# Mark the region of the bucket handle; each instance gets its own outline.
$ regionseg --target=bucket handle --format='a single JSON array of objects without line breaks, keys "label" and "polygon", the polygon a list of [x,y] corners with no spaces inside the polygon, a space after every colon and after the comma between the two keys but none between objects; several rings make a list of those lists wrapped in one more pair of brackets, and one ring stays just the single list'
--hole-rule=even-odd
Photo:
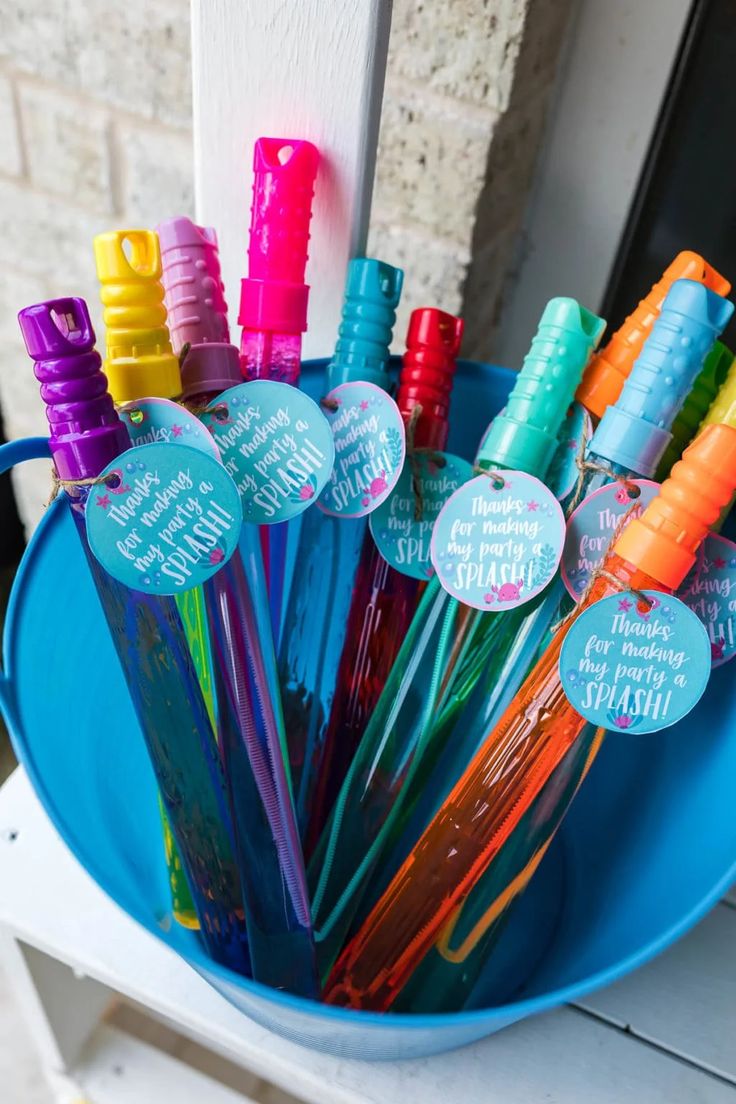
[{"label": "bucket handle", "polygon": [[[45,437],[29,437],[15,440],[0,446],[0,474],[25,461],[39,459],[49,459],[51,455],[49,439]],[[0,674],[0,706],[8,723],[8,728],[17,730],[14,697],[12,690],[12,683],[5,673],[6,663],[4,658],[3,663],[3,670]]]}]

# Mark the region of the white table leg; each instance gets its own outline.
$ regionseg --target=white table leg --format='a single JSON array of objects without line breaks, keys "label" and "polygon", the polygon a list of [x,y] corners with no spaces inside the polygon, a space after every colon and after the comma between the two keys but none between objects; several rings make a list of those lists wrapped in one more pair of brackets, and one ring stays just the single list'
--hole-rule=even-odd
[{"label": "white table leg", "polygon": [[81,1050],[113,998],[113,992],[106,986],[90,978],[78,975],[67,965],[16,938],[8,928],[0,926],[0,959],[35,1044],[38,1048],[44,1072],[61,1101],[70,1092],[80,1094],[67,1074],[77,1063]]}]

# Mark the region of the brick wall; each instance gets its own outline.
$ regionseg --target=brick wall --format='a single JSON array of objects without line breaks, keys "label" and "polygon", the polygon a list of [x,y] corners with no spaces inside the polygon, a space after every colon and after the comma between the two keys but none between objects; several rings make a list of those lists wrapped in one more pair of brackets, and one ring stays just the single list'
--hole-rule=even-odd
[{"label": "brick wall", "polygon": [[[102,331],[92,251],[92,236],[115,225],[150,225],[167,213],[193,211],[192,192],[188,0],[158,0],[154,5],[137,0],[115,5],[105,0],[77,0],[61,5],[27,0],[9,0],[4,8],[0,50],[0,239],[3,244],[3,264],[0,273],[0,396],[8,438],[45,431],[45,423],[32,373],[19,336],[15,314],[20,307],[51,296],[74,293],[87,297],[98,331]],[[48,493],[48,464],[37,463],[15,474],[14,483],[22,516],[29,527],[37,521]]]},{"label": "brick wall", "polygon": [[[86,296],[101,333],[91,240],[96,233],[116,225],[152,225],[165,216],[192,211],[188,0],[129,0],[121,5],[102,0],[68,0],[63,9],[35,0],[7,0],[0,40],[0,236],[4,253],[0,279],[0,396],[8,438],[45,431],[36,385],[18,335],[15,314],[22,305],[71,292]],[[457,0],[440,6],[425,0],[395,0],[370,242],[370,251],[407,268],[406,294],[397,331],[401,335],[412,307],[433,304],[468,314],[468,349],[489,357],[493,317],[516,240],[571,0]],[[29,528],[38,520],[48,488],[47,465],[37,464],[15,474],[20,510]]]}]

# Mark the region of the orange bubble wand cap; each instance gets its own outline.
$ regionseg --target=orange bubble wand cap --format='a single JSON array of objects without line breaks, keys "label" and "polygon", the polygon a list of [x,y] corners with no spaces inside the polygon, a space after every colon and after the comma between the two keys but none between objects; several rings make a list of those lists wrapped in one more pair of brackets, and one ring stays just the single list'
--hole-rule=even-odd
[{"label": "orange bubble wand cap", "polygon": [[689,447],[673,468],[670,476],[662,485],[659,493],[638,519],[631,521],[613,547],[612,552],[660,582],[663,587],[674,591],[680,586],[695,561],[697,549],[710,528],[719,519],[722,509],[730,502],[736,488],[736,428],[720,424],[707,427]]}]

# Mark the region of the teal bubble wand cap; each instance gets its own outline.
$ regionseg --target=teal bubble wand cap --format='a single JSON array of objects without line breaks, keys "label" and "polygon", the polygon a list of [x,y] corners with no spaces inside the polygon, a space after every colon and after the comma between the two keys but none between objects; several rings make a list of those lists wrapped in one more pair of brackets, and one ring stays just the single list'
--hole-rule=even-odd
[{"label": "teal bubble wand cap", "polygon": [[345,382],[366,381],[385,389],[389,387],[388,363],[397,307],[400,299],[403,282],[403,270],[372,258],[356,258],[349,263],[342,314],[335,351],[326,371],[326,385],[328,391]]},{"label": "teal bubble wand cap", "polygon": [[504,411],[495,418],[477,456],[477,464],[487,468],[498,467],[522,471],[543,479],[557,447],[557,437],[587,362],[605,330],[605,321],[583,307],[573,298],[559,297],[550,300],[544,310],[537,331]]},{"label": "teal bubble wand cap", "polygon": [[654,474],[672,437],[671,428],[716,339],[728,322],[734,310],[734,304],[697,282],[683,279],[675,282],[666,296],[662,309],[639,355],[616,403],[607,409],[590,443],[589,453],[649,479]]}]

